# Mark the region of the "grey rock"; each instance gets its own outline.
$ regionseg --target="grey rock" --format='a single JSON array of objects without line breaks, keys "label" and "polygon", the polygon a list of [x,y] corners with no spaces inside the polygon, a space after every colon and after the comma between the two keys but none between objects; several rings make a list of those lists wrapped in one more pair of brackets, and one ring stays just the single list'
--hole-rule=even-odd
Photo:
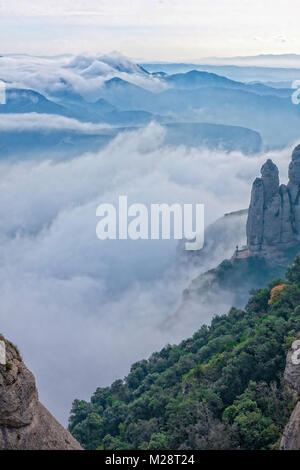
[{"label": "grey rock", "polygon": [[294,397],[298,401],[290,418],[284,430],[280,446],[284,450],[300,450],[300,379],[300,340],[298,340],[293,343],[292,347],[288,353],[286,361],[286,366],[284,376],[286,382],[289,390]]},{"label": "grey rock", "polygon": [[288,246],[292,245],[295,239],[295,234],[293,228],[291,207],[289,191],[286,185],[282,184],[280,187],[281,209],[281,219],[280,226],[281,228],[280,233],[281,231],[280,243]]},{"label": "grey rock", "polygon": [[279,191],[279,174],[277,166],[273,163],[271,159],[268,159],[261,169],[262,180],[264,189],[264,202],[266,206],[271,202],[274,196],[278,195]]},{"label": "grey rock", "polygon": [[289,166],[289,179],[288,188],[292,205],[293,226],[296,233],[299,234],[300,232],[300,209],[299,196],[300,174],[300,144],[294,150],[292,154],[292,160]]},{"label": "grey rock", "polygon": [[0,364],[0,449],[17,450],[82,450],[81,446],[68,431],[63,428],[39,401],[34,375],[29,371],[23,362],[17,349],[2,337],[0,339],[5,342],[6,356],[6,365]]},{"label": "grey rock", "polygon": [[295,399],[300,400],[300,360],[295,360],[295,356],[300,356],[300,340],[296,340],[293,344],[290,350],[287,355],[285,372],[284,377],[289,389],[295,398]]},{"label": "grey rock", "polygon": [[256,178],[253,184],[251,196],[251,200],[248,213],[247,226],[246,224],[247,243],[249,248],[252,253],[258,253],[261,249],[263,241],[264,214],[264,191],[263,182],[261,178]]},{"label": "grey rock", "polygon": [[[282,196],[279,186],[279,176],[277,167],[269,158],[261,169],[262,178],[256,178],[253,184],[251,198],[248,215],[247,226],[247,242],[250,255],[265,255],[276,247],[281,243],[281,236],[282,228],[281,223],[283,202],[282,201]],[[285,214],[285,218],[290,216],[290,208],[288,208],[288,214]],[[285,200],[289,203],[289,199]]]},{"label": "grey rock", "polygon": [[291,248],[299,244],[300,238],[300,145],[293,150],[292,159],[289,169],[289,180],[288,185],[279,185],[279,179],[278,168],[269,158],[261,169],[261,178],[256,178],[253,184],[250,204],[248,213],[247,228],[247,244],[249,256],[259,256],[267,258],[280,258],[286,249]]},{"label": "grey rock", "polygon": [[281,442],[280,446],[282,450],[300,450],[300,402],[298,402],[296,406],[284,431]]},{"label": "grey rock", "polygon": [[291,185],[299,186],[300,182],[300,145],[298,145],[293,151],[292,156],[292,160],[289,166],[289,180]]},{"label": "grey rock", "polygon": [[280,245],[281,235],[281,209],[282,205],[281,196],[278,189],[277,194],[274,194],[272,198],[267,205],[264,210],[263,233],[263,241],[264,245],[271,247]]}]

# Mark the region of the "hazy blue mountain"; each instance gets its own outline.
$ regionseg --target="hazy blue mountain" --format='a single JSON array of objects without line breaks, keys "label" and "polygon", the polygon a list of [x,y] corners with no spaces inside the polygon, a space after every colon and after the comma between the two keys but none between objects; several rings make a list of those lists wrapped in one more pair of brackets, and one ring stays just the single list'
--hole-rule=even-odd
[{"label": "hazy blue mountain", "polygon": [[49,130],[45,131],[38,130],[34,131],[10,132],[0,132],[0,159],[4,159],[8,158],[17,160],[24,159],[39,159],[42,157],[52,158],[54,160],[64,160],[75,157],[82,154],[87,151],[96,151],[102,148],[110,142],[117,134],[117,130],[110,132],[110,130],[95,134],[84,134],[69,130],[63,130],[59,131]]},{"label": "hazy blue mountain", "polygon": [[300,69],[295,67],[294,68],[259,66],[216,65],[187,63],[146,63],[142,65],[151,73],[163,72],[169,75],[180,73],[185,73],[194,70],[213,73],[238,81],[245,82],[251,82],[255,81],[264,82],[285,82],[289,87],[293,81],[299,79]]},{"label": "hazy blue mountain", "polygon": [[[0,132],[0,158],[33,159],[46,155],[56,160],[73,158],[87,151],[97,151],[105,146],[119,133],[134,130],[141,126],[140,122],[144,119],[144,125],[151,121],[152,115],[144,112],[137,113],[127,112],[112,113],[111,119],[114,123],[117,114],[119,122],[123,119],[123,123],[118,126],[87,134],[78,131],[66,130],[41,129],[16,132]],[[260,150],[261,140],[259,134],[249,129],[221,125],[186,123],[177,123],[175,124],[163,124],[166,128],[165,143],[169,145],[205,146],[211,149],[220,148],[226,151],[240,150],[250,155]]]},{"label": "hazy blue mountain", "polygon": [[170,85],[178,89],[196,89],[201,87],[214,86],[234,89],[238,89],[263,95],[272,95],[282,97],[291,97],[291,89],[275,88],[259,83],[254,83],[246,84],[212,73],[206,72],[202,72],[195,70],[190,71],[190,72],[171,75],[164,78],[164,81]]},{"label": "hazy blue mountain", "polygon": [[162,120],[159,116],[154,117],[149,111],[144,110],[144,106],[148,107],[147,103],[151,101],[153,94],[150,92],[119,78],[114,78],[105,82],[100,94],[102,96],[95,102],[88,102],[82,97],[77,95],[70,90],[57,96],[59,103],[64,106],[63,114],[83,121],[102,122],[117,125],[127,125],[144,124],[149,122],[154,119],[159,121]]},{"label": "hazy blue mountain", "polygon": [[[30,113],[57,114],[78,119],[79,121],[102,122],[117,125],[138,125],[146,124],[155,119],[161,121],[162,119],[158,116],[153,116],[150,112],[139,110],[130,109],[125,111],[120,111],[105,99],[101,98],[94,103],[87,102],[82,97],[71,90],[58,94],[59,100],[58,104],[51,101],[39,93],[31,90],[17,89],[8,89],[6,95],[6,104],[0,106],[0,113]],[[113,84],[109,82],[108,87],[111,91]],[[124,89],[127,82],[124,82]],[[136,93],[137,99],[140,96]],[[133,89],[138,88],[133,85]],[[132,84],[128,84],[130,88]],[[132,96],[134,97],[134,91]],[[116,94],[116,97],[120,95]]]},{"label": "hazy blue mountain", "polygon": [[106,100],[105,100],[101,98],[102,99],[100,99],[94,103],[90,103],[89,106],[90,110],[92,107],[92,109],[97,110],[102,113],[110,113],[116,111],[116,107],[114,106]]},{"label": "hazy blue mountain", "polygon": [[101,97],[109,102],[120,110],[124,110],[125,111],[137,109],[138,110],[148,110],[143,108],[144,105],[148,107],[149,104],[155,95],[151,92],[144,89],[138,86],[116,77],[112,79],[107,81],[106,81],[102,90],[101,91]]},{"label": "hazy blue mountain", "polygon": [[85,103],[85,101],[81,94],[75,91],[71,83],[69,83],[64,77],[59,77],[59,85],[55,90],[51,90],[50,94],[51,96],[51,100],[63,105],[69,104],[70,105],[75,104]]},{"label": "hazy blue mountain", "polygon": [[247,154],[251,154],[259,152],[262,146],[262,140],[259,133],[250,129],[237,126],[231,126],[203,123],[174,123],[170,124],[166,124],[167,130],[166,143],[174,145],[203,146],[210,148],[219,148],[228,151],[239,150]]},{"label": "hazy blue mountain", "polygon": [[137,125],[141,126],[142,125],[148,124],[152,121],[164,122],[162,121],[164,120],[161,116],[155,115],[149,112],[140,110],[141,111],[137,111],[131,110],[133,111],[114,111],[107,113],[103,114],[103,119],[106,123],[114,125],[122,125],[126,126]]},{"label": "hazy blue mountain", "polygon": [[90,122],[100,122],[105,121],[106,123],[105,116],[108,114],[118,112],[115,106],[114,106],[106,100],[101,98],[94,103],[86,102],[81,96],[81,100],[72,102],[68,101],[64,101],[64,105],[66,109],[66,114],[70,117],[76,118],[81,121]]},{"label": "hazy blue mountain", "polygon": [[31,90],[19,89],[8,89],[6,92],[6,104],[0,106],[0,113],[27,113],[34,112],[52,114],[59,114],[63,115],[67,112],[64,107],[49,100],[39,93]]},{"label": "hazy blue mountain", "polygon": [[[179,142],[188,145],[207,145],[213,148],[220,146],[226,150],[236,149],[251,153],[259,151],[261,147],[261,137],[266,147],[281,147],[291,143],[299,138],[300,118],[300,108],[291,102],[289,90],[273,88],[259,83],[246,84],[215,74],[193,70],[189,72],[176,74],[170,76],[162,75],[159,79],[167,84],[167,89],[155,93],[116,77],[106,81],[100,90],[100,98],[95,102],[88,102],[68,85],[57,94],[55,103],[41,94],[31,90],[17,89],[7,89],[7,104],[0,107],[0,113],[35,113],[58,114],[85,122],[106,123],[119,127],[143,126],[154,120],[163,123],[180,123],[177,128],[170,128],[168,135],[171,143]],[[235,131],[226,127],[220,128],[207,127],[207,123],[234,127]],[[201,123],[206,125],[197,127],[195,123]],[[181,123],[186,123],[184,128]]]},{"label": "hazy blue mountain", "polygon": [[220,64],[223,65],[227,64],[241,66],[254,66],[258,67],[261,66],[268,67],[266,66],[275,67],[296,67],[300,68],[300,54],[289,53],[287,54],[262,54],[251,56],[239,56],[222,58],[216,57],[204,58],[202,62],[206,64],[216,65]]},{"label": "hazy blue mountain", "polygon": [[[265,144],[273,147],[286,145],[299,138],[300,111],[291,101],[286,90],[280,90],[259,84],[245,84],[237,82],[212,74],[205,74],[194,72],[163,78],[173,87],[159,93],[154,93],[120,79],[116,78],[108,81],[103,88],[101,97],[121,111],[146,111],[156,116],[161,116],[172,121],[185,122],[208,122],[216,124],[225,124],[244,127],[255,130],[260,133]],[[107,117],[100,113],[100,118],[117,125],[125,125],[126,121],[123,116],[111,115]],[[148,118],[144,115],[135,115],[134,120],[129,119],[128,124],[133,124],[146,122]],[[283,133],[282,122],[290,123]],[[90,117],[99,120],[99,115],[95,117],[95,112]],[[88,111],[92,110],[91,104]]]},{"label": "hazy blue mountain", "polygon": [[163,114],[177,115],[177,121],[188,121],[206,122],[246,127],[258,131],[261,135],[265,144],[273,147],[286,145],[299,138],[300,118],[300,108],[292,103],[289,99],[272,96],[263,96],[241,90],[216,87],[203,87],[197,89],[187,90],[170,89],[153,96],[151,103],[144,103],[144,109],[148,106],[148,111],[162,115]]},{"label": "hazy blue mountain", "polygon": [[82,121],[91,122],[102,122],[117,126],[121,126],[144,125],[149,123],[154,120],[159,122],[163,122],[163,117],[151,113],[147,111],[139,110],[128,110],[120,111],[114,106],[104,99],[100,99],[95,103],[84,103],[84,105],[68,107],[68,115],[76,118]]}]

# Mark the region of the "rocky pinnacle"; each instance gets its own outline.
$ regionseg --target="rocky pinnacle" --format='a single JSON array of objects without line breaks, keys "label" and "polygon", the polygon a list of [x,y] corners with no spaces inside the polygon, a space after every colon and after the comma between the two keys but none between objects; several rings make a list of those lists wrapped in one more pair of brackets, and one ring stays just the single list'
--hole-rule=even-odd
[{"label": "rocky pinnacle", "polygon": [[250,256],[276,257],[285,250],[298,244],[300,240],[300,202],[299,198],[300,176],[300,146],[297,146],[292,153],[292,160],[289,166],[289,180],[288,185],[280,185],[278,168],[271,159],[268,159],[261,169],[261,177],[255,179],[253,184],[247,222],[247,244]]}]

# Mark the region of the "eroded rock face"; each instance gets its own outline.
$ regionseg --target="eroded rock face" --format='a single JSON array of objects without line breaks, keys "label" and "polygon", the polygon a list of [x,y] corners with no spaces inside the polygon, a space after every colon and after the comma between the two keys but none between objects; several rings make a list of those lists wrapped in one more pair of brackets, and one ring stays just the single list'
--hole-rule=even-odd
[{"label": "eroded rock face", "polygon": [[5,344],[5,352],[6,364],[0,364],[0,449],[25,450],[38,450],[42,449],[49,450],[80,450],[81,446],[73,437],[69,432],[62,427],[38,400],[38,394],[33,374],[27,368],[23,362],[17,349],[10,343],[1,337],[2,345]]},{"label": "eroded rock face", "polygon": [[279,185],[279,176],[277,167],[269,158],[261,169],[261,178],[256,178],[253,184],[247,223],[247,243],[250,256],[275,257],[289,248],[296,246],[300,241],[300,145],[294,149],[292,156],[292,161],[289,167],[289,181],[288,185]]},{"label": "eroded rock face", "polygon": [[263,182],[261,178],[256,178],[253,184],[251,196],[251,200],[249,209],[246,229],[247,235],[247,242],[248,246],[251,250],[251,254],[258,254],[261,250],[263,242],[264,230],[264,191]]},{"label": "eroded rock face", "polygon": [[300,340],[295,340],[287,356],[286,365],[284,376],[286,382],[295,399],[300,400]]},{"label": "eroded rock face", "polygon": [[288,423],[285,428],[281,442],[281,448],[284,450],[300,450],[300,340],[296,340],[293,344],[292,347],[287,356],[286,367],[284,376],[289,389],[292,394],[297,401],[296,405]]},{"label": "eroded rock face", "polygon": [[271,159],[268,159],[261,169],[262,180],[264,192],[264,201],[267,206],[271,200],[278,195],[279,189],[279,174],[277,166],[273,163]]},{"label": "eroded rock face", "polygon": [[298,145],[294,150],[292,154],[292,160],[289,166],[289,184],[291,185],[298,186],[300,183],[300,145]]}]

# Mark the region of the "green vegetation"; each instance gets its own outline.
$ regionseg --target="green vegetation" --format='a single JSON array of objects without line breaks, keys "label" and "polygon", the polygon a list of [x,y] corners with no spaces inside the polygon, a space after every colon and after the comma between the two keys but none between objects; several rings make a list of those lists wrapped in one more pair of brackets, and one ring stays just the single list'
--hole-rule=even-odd
[{"label": "green vegetation", "polygon": [[6,341],[9,346],[14,349],[17,355],[17,360],[21,362],[22,362],[22,358],[20,352],[18,348],[15,344],[10,341],[5,340],[5,338],[0,332],[0,341],[3,340],[1,341]]},{"label": "green vegetation", "polygon": [[[153,354],[149,359],[134,364],[125,380],[117,380],[110,387],[97,389],[89,402],[75,400],[72,407],[69,429],[86,449],[278,449],[281,434],[295,403],[285,387],[283,376],[287,348],[300,332],[300,260],[298,256],[293,265],[287,270],[286,280],[278,279],[269,283],[267,287],[253,292],[244,311],[232,307],[228,315],[214,317],[210,327],[204,325],[189,339],[176,346],[167,346],[161,351]],[[273,292],[273,298],[270,302],[272,288],[282,286]]]},{"label": "green vegetation", "polygon": [[22,358],[19,350],[17,346],[10,341],[7,341],[7,342],[15,351],[17,355],[17,360],[20,362],[22,362]]}]

